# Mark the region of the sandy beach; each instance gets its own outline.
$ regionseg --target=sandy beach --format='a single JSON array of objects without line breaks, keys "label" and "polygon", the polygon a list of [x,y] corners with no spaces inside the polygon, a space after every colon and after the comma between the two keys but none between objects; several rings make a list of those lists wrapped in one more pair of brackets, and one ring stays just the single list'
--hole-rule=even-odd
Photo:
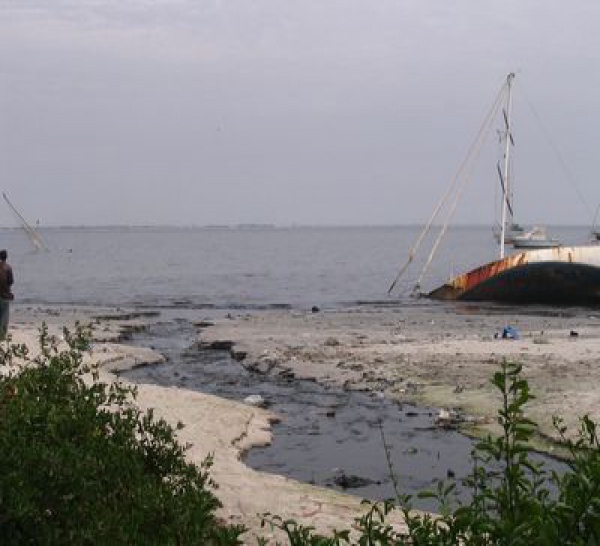
[{"label": "sandy beach", "polygon": [[[424,307],[361,308],[320,312],[280,310],[235,315],[198,325],[199,343],[206,348],[231,341],[231,353],[246,367],[258,372],[310,379],[351,389],[376,391],[393,399],[420,403],[458,412],[469,432],[493,430],[498,400],[489,379],[504,357],[521,362],[536,398],[530,405],[529,416],[539,423],[541,435],[553,438],[552,415],[561,415],[574,433],[577,428],[577,417],[586,414],[600,420],[600,315],[585,310],[552,312],[542,309],[525,313],[509,308],[481,308],[477,306]],[[250,469],[240,460],[246,449],[271,441],[270,423],[279,417],[265,410],[184,389],[140,385],[138,403],[143,408],[153,408],[173,424],[181,420],[186,426],[179,434],[181,442],[190,444],[189,459],[199,464],[208,454],[214,454],[213,479],[220,485],[217,494],[223,504],[220,515],[226,521],[247,525],[246,544],[256,543],[256,535],[269,536],[268,530],[260,529],[260,514],[269,512],[329,531],[350,526],[354,517],[362,512],[358,498]],[[90,358],[102,364],[103,380],[114,380],[116,371],[160,361],[164,357],[154,351],[121,343],[124,331],[144,327],[144,315],[122,310],[30,307],[14,306],[11,327],[12,340],[35,347],[37,330],[44,320],[57,335],[63,325],[71,326],[76,322],[95,322],[94,341]],[[509,324],[517,330],[520,339],[502,339],[502,330]]]}]

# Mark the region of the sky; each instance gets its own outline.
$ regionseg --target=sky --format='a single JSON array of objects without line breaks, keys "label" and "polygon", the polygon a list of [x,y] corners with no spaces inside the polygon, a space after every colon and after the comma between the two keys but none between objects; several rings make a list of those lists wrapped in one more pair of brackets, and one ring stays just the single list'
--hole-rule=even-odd
[{"label": "sky", "polygon": [[[522,223],[590,225],[600,201],[597,154],[600,119],[600,3],[590,0],[185,0],[0,0],[0,187],[28,219],[44,225],[197,225],[255,223],[329,225],[424,224],[455,175],[508,72],[515,72],[513,121],[515,218]],[[455,224],[491,224],[498,218],[497,135],[492,134],[477,168],[456,210]],[[7,207],[0,207],[0,226],[16,223]]]}]

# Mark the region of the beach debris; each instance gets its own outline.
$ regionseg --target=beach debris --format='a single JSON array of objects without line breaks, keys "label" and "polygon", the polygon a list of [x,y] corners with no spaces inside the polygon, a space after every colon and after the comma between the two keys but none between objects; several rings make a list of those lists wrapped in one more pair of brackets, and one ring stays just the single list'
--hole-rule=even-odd
[{"label": "beach debris", "polygon": [[215,350],[219,351],[222,350],[226,351],[230,351],[234,345],[233,341],[225,340],[217,340],[210,342],[198,342],[195,348],[198,350]]},{"label": "beach debris", "polygon": [[341,473],[333,478],[334,484],[344,489],[349,489],[362,487],[376,483],[380,483],[368,478],[363,477],[354,475],[348,475],[342,470]]},{"label": "beach debris", "polygon": [[268,374],[271,370],[277,366],[278,362],[276,356],[268,351],[264,351],[263,353],[254,360],[250,362],[246,361],[244,367],[249,371],[261,374]]},{"label": "beach debris", "polygon": [[520,335],[517,329],[513,326],[507,325],[503,329],[501,336],[497,333],[494,334],[494,338],[497,339],[500,337],[503,339],[511,339],[516,340],[520,339]]},{"label": "beach debris", "polygon": [[247,352],[241,350],[231,349],[230,353],[232,358],[237,361],[240,362],[244,360],[247,356]]},{"label": "beach debris", "polygon": [[200,320],[193,323],[196,328],[202,329],[214,326],[214,322],[206,320]]},{"label": "beach debris", "polygon": [[439,413],[435,421],[436,425],[441,428],[452,429],[457,428],[459,424],[463,422],[463,418],[454,410],[449,410],[442,408]]},{"label": "beach debris", "polygon": [[324,345],[330,347],[335,347],[340,345],[340,343],[338,339],[334,337],[329,337],[325,340]]},{"label": "beach debris", "polygon": [[570,336],[571,338],[576,337],[580,336],[579,335],[579,333],[577,331],[573,330],[570,331]]},{"label": "beach debris", "polygon": [[462,418],[464,424],[474,426],[485,425],[494,422],[494,419],[487,417],[483,416],[464,415]]},{"label": "beach debris", "polygon": [[292,370],[288,369],[284,369],[280,371],[278,375],[282,378],[287,380],[291,380],[295,379],[296,375]]},{"label": "beach debris", "polygon": [[269,403],[259,394],[248,395],[244,400],[244,403],[251,406],[255,407],[264,408],[268,407]]},{"label": "beach debris", "polygon": [[359,363],[349,363],[345,361],[341,361],[335,366],[338,368],[344,369],[348,369],[354,371],[362,371],[365,369],[364,368],[363,364]]},{"label": "beach debris", "polygon": [[400,388],[396,391],[402,394],[414,395],[418,394],[423,391],[423,384],[417,383],[409,380],[405,383],[403,387]]}]

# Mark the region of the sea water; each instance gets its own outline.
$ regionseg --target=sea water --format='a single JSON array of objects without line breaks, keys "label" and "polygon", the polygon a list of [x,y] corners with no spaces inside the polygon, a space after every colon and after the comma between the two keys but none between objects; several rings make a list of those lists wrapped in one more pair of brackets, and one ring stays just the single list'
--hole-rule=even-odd
[{"label": "sea water", "polygon": [[[14,290],[17,301],[28,303],[110,305],[132,306],[235,309],[277,306],[304,307],[325,307],[402,301],[411,291],[422,271],[435,240],[435,232],[427,237],[391,297],[386,292],[401,266],[407,261],[410,251],[422,228],[418,226],[391,227],[289,227],[189,228],[155,227],[67,228],[41,229],[40,234],[51,251],[35,251],[22,229],[0,229],[0,247],[7,248],[15,276]],[[497,250],[490,227],[456,227],[449,230],[423,277],[422,289],[433,289],[449,277],[496,258]],[[565,242],[586,241],[589,229],[581,227],[551,229],[551,233]]]}]

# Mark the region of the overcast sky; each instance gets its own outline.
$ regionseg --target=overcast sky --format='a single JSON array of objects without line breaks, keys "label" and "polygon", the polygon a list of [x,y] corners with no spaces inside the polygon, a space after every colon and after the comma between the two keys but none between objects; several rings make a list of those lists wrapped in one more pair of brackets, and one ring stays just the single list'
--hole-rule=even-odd
[{"label": "overcast sky", "polygon": [[[0,186],[28,219],[48,225],[85,224],[405,224],[425,222],[463,159],[507,73],[515,71],[515,210],[521,223],[590,224],[600,198],[598,154],[600,118],[600,2],[588,0],[148,0],[0,0]],[[492,224],[495,212],[497,142],[496,137],[457,209],[456,222]],[[15,223],[6,207],[0,207],[0,226]]]}]

